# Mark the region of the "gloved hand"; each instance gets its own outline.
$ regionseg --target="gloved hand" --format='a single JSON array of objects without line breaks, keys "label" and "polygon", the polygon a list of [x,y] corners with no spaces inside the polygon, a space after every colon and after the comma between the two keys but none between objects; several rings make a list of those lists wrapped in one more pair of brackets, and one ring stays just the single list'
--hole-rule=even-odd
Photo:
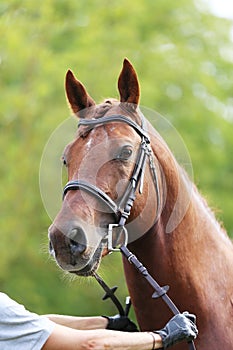
[{"label": "gloved hand", "polygon": [[127,316],[116,315],[111,317],[106,316],[102,316],[108,319],[108,323],[106,329],[113,330],[123,331],[128,332],[138,332],[138,330],[136,324],[131,321]]},{"label": "gloved hand", "polygon": [[194,340],[197,336],[198,332],[197,328],[195,324],[196,320],[196,316],[187,312],[182,313],[184,314],[178,314],[173,317],[166,325],[163,329],[156,331],[154,331],[154,333],[158,333],[161,337],[162,338],[163,348],[166,349],[174,344],[183,340],[189,341]]}]

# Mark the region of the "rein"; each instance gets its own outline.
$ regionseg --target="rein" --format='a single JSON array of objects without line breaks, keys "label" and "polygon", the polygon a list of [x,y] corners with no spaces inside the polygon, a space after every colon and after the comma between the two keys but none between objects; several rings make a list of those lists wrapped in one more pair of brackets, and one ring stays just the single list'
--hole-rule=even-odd
[{"label": "rein", "polygon": [[[63,192],[63,201],[68,191],[73,190],[83,190],[93,195],[107,206],[115,215],[117,223],[108,224],[108,232],[106,236],[108,248],[109,251],[120,251],[124,257],[128,260],[147,281],[153,288],[154,292],[151,298],[162,298],[174,315],[179,314],[179,310],[169,297],[167,293],[169,286],[161,287],[149,273],[146,268],[127,247],[128,239],[128,234],[125,225],[134,203],[138,186],[140,195],[143,190],[143,180],[147,157],[149,160],[149,164],[153,181],[155,187],[157,200],[157,218],[160,212],[161,206],[160,193],[158,183],[158,179],[156,170],[150,145],[150,138],[144,129],[132,120],[120,114],[115,114],[117,115],[106,116],[96,119],[80,119],[78,126],[87,126],[89,130],[104,124],[112,122],[122,122],[127,124],[133,128],[138,133],[141,138],[141,142],[139,148],[136,162],[130,179],[124,195],[119,204],[115,202],[105,193],[98,187],[83,180],[73,180],[68,182],[65,186]],[[103,299],[110,298],[118,309],[121,315],[126,315],[119,301],[114,294],[116,287],[110,289],[100,277],[94,272],[94,276],[101,287],[105,290],[106,294]],[[118,249],[113,242],[113,230],[118,227],[120,234],[124,233],[124,242]],[[188,342],[189,350],[195,350],[195,346],[193,341]]]}]

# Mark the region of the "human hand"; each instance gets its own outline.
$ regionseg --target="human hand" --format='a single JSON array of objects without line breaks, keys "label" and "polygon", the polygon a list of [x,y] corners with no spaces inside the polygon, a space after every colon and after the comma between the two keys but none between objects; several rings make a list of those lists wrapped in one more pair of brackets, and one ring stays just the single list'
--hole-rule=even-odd
[{"label": "human hand", "polygon": [[163,346],[164,350],[178,342],[185,340],[188,342],[193,340],[197,337],[198,331],[195,323],[196,321],[196,316],[187,312],[183,312],[185,313],[175,315],[166,325],[163,329],[154,332],[160,335],[162,339]]},{"label": "human hand", "polygon": [[122,331],[129,332],[138,332],[138,330],[136,324],[130,320],[127,316],[116,315],[111,317],[107,316],[102,316],[106,318],[107,318],[108,322],[106,329]]}]

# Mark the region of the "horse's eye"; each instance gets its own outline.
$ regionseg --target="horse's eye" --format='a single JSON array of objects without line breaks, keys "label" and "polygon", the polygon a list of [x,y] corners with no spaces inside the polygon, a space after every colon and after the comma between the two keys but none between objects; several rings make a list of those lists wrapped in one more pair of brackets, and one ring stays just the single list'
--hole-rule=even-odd
[{"label": "horse's eye", "polygon": [[127,160],[131,157],[132,153],[132,147],[130,146],[124,146],[121,150],[117,157],[117,159],[123,160]]}]

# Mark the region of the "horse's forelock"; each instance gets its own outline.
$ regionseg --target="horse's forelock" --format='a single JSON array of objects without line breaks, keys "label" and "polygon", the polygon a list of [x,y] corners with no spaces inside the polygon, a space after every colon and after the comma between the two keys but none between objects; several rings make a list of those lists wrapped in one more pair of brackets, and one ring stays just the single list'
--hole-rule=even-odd
[{"label": "horse's forelock", "polygon": [[99,118],[103,117],[113,106],[117,106],[119,103],[119,101],[115,99],[109,98],[107,99],[105,99],[104,102],[96,106],[96,108],[94,118],[98,119]]},{"label": "horse's forelock", "polygon": [[138,112],[138,106],[131,103],[123,102],[125,103],[123,103],[116,99],[112,98],[109,98],[104,100],[101,104],[97,105],[96,108],[94,118],[98,119],[102,117],[106,114],[112,109],[113,114],[120,114],[129,117],[139,125],[141,126],[142,122],[141,117]]}]

